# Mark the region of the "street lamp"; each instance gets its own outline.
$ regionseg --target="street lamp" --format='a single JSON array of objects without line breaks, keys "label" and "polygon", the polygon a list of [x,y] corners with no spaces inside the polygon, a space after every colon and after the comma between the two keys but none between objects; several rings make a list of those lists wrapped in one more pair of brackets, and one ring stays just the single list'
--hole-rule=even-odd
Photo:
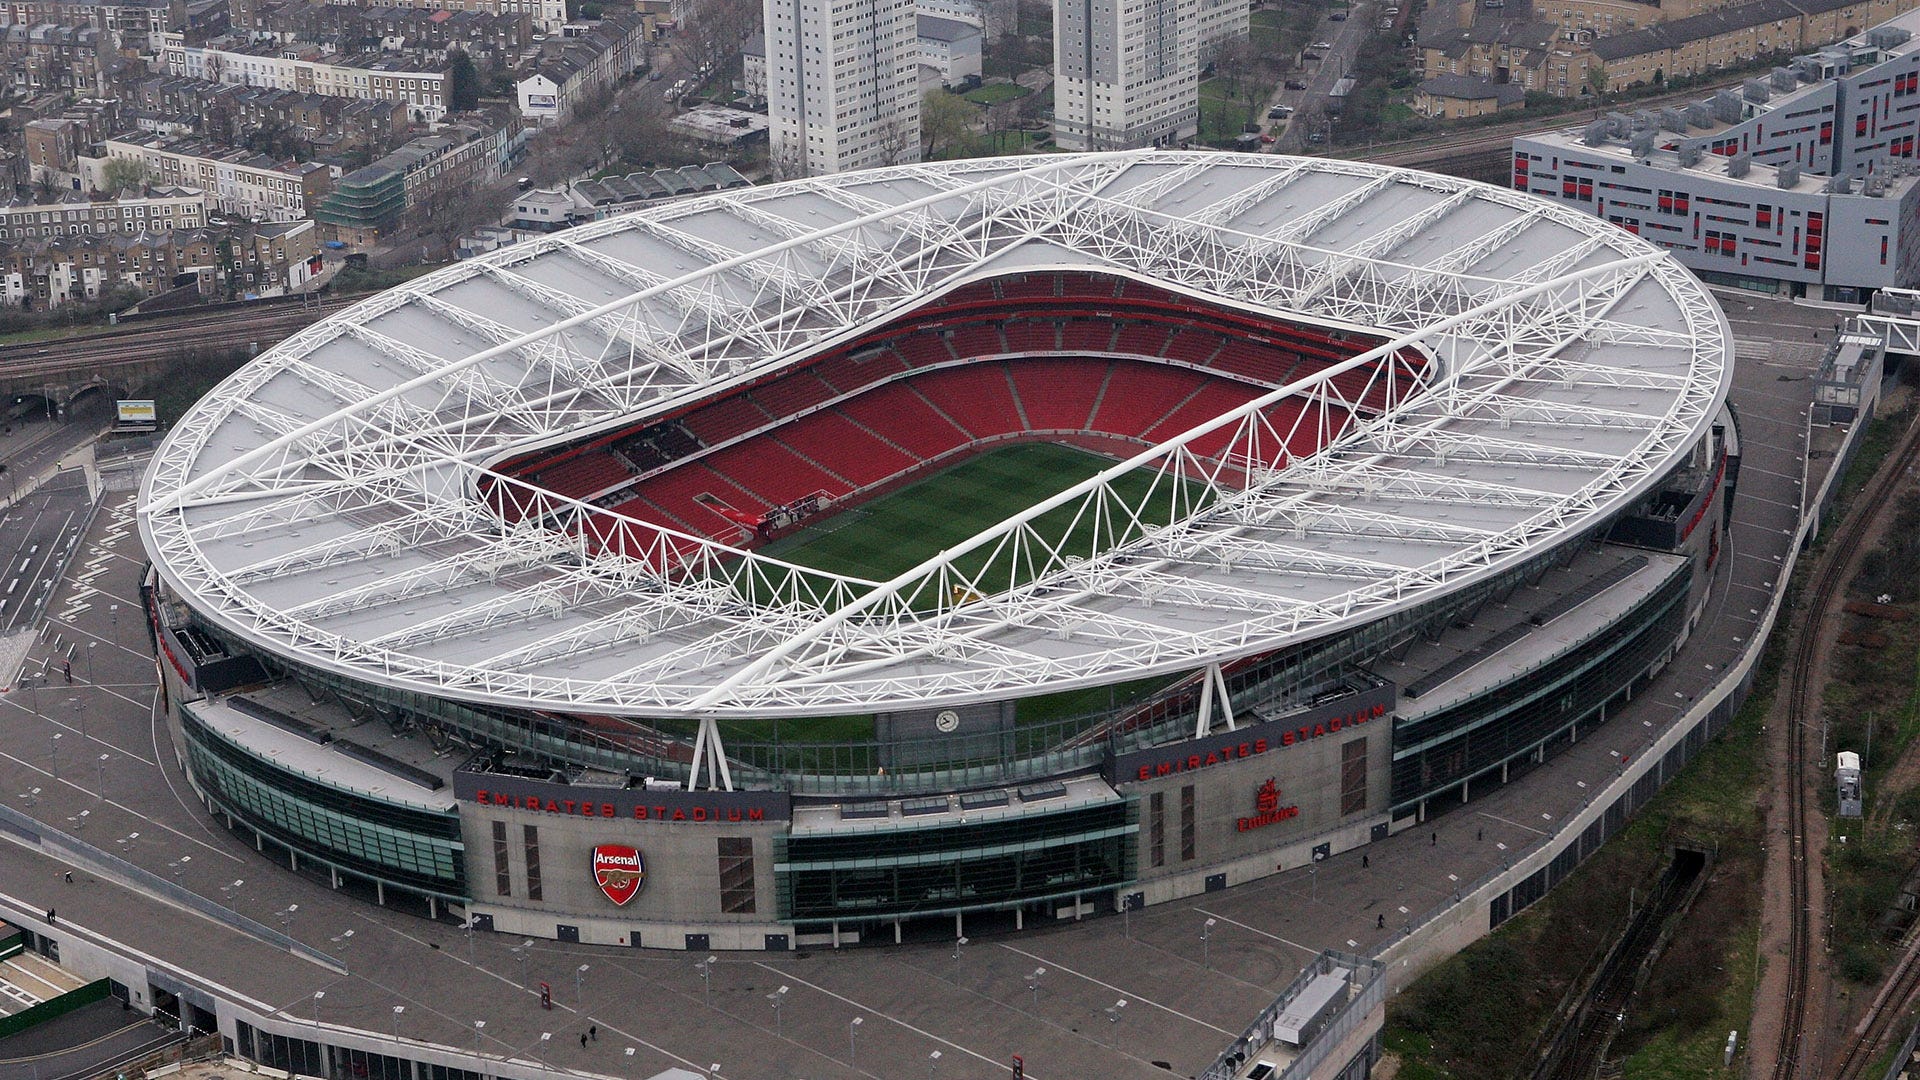
[{"label": "street lamp", "polygon": [[105,799],[105,775],[107,764],[110,759],[110,755],[102,752],[98,757],[98,795],[103,803]]},{"label": "street lamp", "polygon": [[405,1005],[396,1005],[392,1007],[392,1027],[393,1041],[397,1046],[398,1040],[398,1024],[401,1016],[405,1010]]},{"label": "street lamp", "polygon": [[58,770],[57,753],[59,741],[64,735],[60,732],[52,732],[50,746],[51,766],[50,771],[55,781],[60,779]]},{"label": "street lamp", "polygon": [[1122,1014],[1128,1003],[1127,999],[1118,999],[1115,1004],[1104,1011],[1110,1026],[1116,1033],[1115,1037],[1117,1042],[1117,1026]]},{"label": "street lamp", "polygon": [[550,1068],[548,1061],[548,1054],[551,1038],[551,1032],[541,1032],[539,1041],[540,1043],[540,1055],[543,1068]]},{"label": "street lamp", "polygon": [[87,649],[88,667],[88,683],[94,685],[98,685],[95,676],[94,661],[95,649],[98,645],[98,641],[89,641]]},{"label": "street lamp", "polygon": [[848,1025],[850,1053],[849,1061],[850,1065],[855,1064],[857,1060],[857,1041],[856,1037],[858,1029],[863,1022],[864,1017],[854,1017]]},{"label": "street lamp", "polygon": [[784,1032],[781,1011],[782,1005],[790,987],[786,985],[782,985],[775,992],[766,995],[775,1013],[777,1034],[783,1036]]},{"label": "street lamp", "polygon": [[697,963],[696,967],[703,981],[705,1001],[706,1005],[711,1007],[711,979],[713,971],[713,967],[717,961],[717,956],[709,955],[705,960]]},{"label": "street lamp", "polygon": [[237,896],[238,892],[245,884],[244,879],[237,879],[226,885],[220,886],[220,890],[230,906]]},{"label": "street lamp", "polygon": [[1210,944],[1211,930],[1216,924],[1216,918],[1207,918],[1200,934],[1203,945],[1203,954],[1204,966],[1211,970],[1210,953]]},{"label": "street lamp", "polygon": [[953,960],[958,961],[960,957],[961,948],[969,943],[969,938],[963,935],[956,938],[954,943],[953,952]]},{"label": "street lamp", "polygon": [[1037,1012],[1037,999],[1040,986],[1040,981],[1047,971],[1046,967],[1038,967],[1024,977],[1025,983],[1032,997],[1033,1011]]},{"label": "street lamp", "polygon": [[314,1020],[317,1033],[321,1027],[321,1019],[320,1012],[321,1004],[325,996],[325,991],[315,991],[312,996],[314,1012]]},{"label": "street lamp", "polygon": [[1123,935],[1131,940],[1130,919],[1130,914],[1133,904],[1133,893],[1123,893],[1121,897],[1121,908],[1123,915]]},{"label": "street lamp", "polygon": [[519,946],[510,948],[510,952],[514,954],[519,958],[522,971],[521,985],[525,988],[531,989],[527,976],[527,964],[533,943],[532,939],[527,939]]},{"label": "street lamp", "polygon": [[276,915],[282,923],[284,933],[290,934],[290,927],[292,919],[299,909],[298,903],[294,903],[276,912]]},{"label": "street lamp", "polygon": [[575,969],[576,999],[584,1008],[583,979],[585,973],[590,969],[590,965],[582,963]]},{"label": "street lamp", "polygon": [[473,1020],[474,1039],[474,1054],[477,1064],[481,1054],[481,1037],[487,1022],[482,1019]]},{"label": "street lamp", "polygon": [[936,1080],[938,1062],[942,1056],[942,1052],[936,1048],[929,1053],[929,1080]]}]

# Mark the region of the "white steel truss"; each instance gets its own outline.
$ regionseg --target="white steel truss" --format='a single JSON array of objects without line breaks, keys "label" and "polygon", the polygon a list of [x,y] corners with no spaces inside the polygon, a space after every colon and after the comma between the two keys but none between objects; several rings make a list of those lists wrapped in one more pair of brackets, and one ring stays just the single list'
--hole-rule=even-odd
[{"label": "white steel truss", "polygon": [[[1356,162],[1143,151],[918,165],[730,192],[597,223],[432,274],[308,328],[256,360],[188,413],[157,454],[142,501],[142,534],[166,583],[206,618],[270,651],[357,679],[506,706],[702,718],[701,770],[712,784],[731,782],[712,717],[820,714],[999,699],[1216,665],[1366,622],[1488,575],[1596,527],[1680,462],[1707,429],[1729,382],[1730,340],[1717,306],[1667,255],[1607,224],[1509,190]],[[504,469],[591,436],[610,435],[794,365],[973,280],[1057,268],[1150,281],[1196,299],[1361,338],[1358,355],[1315,369],[1126,460],[885,582],[830,574],[546,490]],[[1335,192],[1304,212],[1274,213],[1310,182]],[[1498,254],[1499,277],[1472,272]],[[1383,222],[1381,205],[1414,206]]]}]

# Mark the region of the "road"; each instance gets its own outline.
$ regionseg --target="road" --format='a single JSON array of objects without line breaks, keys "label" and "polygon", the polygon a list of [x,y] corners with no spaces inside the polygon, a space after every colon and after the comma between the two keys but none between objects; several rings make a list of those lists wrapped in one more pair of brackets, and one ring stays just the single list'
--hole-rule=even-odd
[{"label": "road", "polygon": [[[76,663],[75,687],[0,694],[0,793],[40,820],[333,954],[353,973],[344,977],[229,928],[98,877],[66,885],[48,858],[0,841],[0,915],[55,906],[76,932],[169,959],[251,1000],[284,1025],[323,1025],[334,1042],[347,1030],[623,1078],[722,1062],[721,1077],[913,1080],[935,1066],[942,1079],[1006,1077],[1007,1054],[1023,1054],[1031,1077],[1159,1077],[1196,1074],[1321,947],[1369,953],[1406,921],[1450,902],[1458,888],[1534,849],[1653,741],[1745,646],[1772,591],[1796,521],[1802,425],[1811,391],[1803,357],[1774,357],[1769,341],[1831,330],[1832,313],[1765,301],[1728,304],[1742,364],[1735,373],[1745,455],[1732,532],[1704,621],[1654,684],[1595,733],[1513,784],[1402,834],[1305,869],[1115,917],[1008,932],[979,931],[964,948],[949,940],[878,949],[723,955],[704,982],[693,953],[600,948],[543,940],[518,953],[519,937],[475,934],[393,911],[288,870],[206,813],[185,783],[157,710],[154,665],[137,612],[141,549],[131,533],[132,492],[107,493],[33,647],[36,664],[76,642],[94,661]],[[544,980],[555,988],[556,1008],[540,1010],[529,987]],[[1037,966],[1048,971],[1035,995],[1024,980]],[[1131,1002],[1119,1020],[1107,1013],[1121,997]],[[777,1013],[766,997],[789,986]],[[590,1022],[601,1038],[577,1041]]]}]

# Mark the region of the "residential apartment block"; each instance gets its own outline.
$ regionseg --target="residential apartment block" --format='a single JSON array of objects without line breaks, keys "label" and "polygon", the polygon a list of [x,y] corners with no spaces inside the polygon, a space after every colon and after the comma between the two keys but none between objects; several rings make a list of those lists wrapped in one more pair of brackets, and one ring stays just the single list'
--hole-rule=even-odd
[{"label": "residential apartment block", "polygon": [[283,162],[242,149],[221,146],[198,139],[171,138],[150,134],[116,136],[100,143],[101,157],[82,158],[82,168],[97,189],[106,163],[117,158],[143,162],[151,182],[200,188],[210,193],[218,212],[268,222],[293,221],[308,217],[331,188],[331,173],[326,165],[316,162]]},{"label": "residential apartment block", "polygon": [[920,160],[917,12],[912,0],[763,0],[771,161],[777,176],[820,175]]},{"label": "residential apartment block", "polygon": [[1920,44],[1920,12],[1906,14],[1839,44],[1797,57],[1771,75],[1683,109],[1607,117],[1584,128],[1515,139],[1513,186],[1605,218],[1659,245],[1709,282],[1841,302],[1863,302],[1875,289],[1920,285]]},{"label": "residential apartment block", "polygon": [[290,90],[339,97],[395,101],[406,105],[414,122],[436,122],[447,110],[447,72],[374,52],[350,55],[327,53],[315,46],[252,45],[229,38],[204,46],[186,45],[182,34],[166,34],[163,57],[167,74],[212,82]]},{"label": "residential apartment block", "polygon": [[0,26],[51,24],[73,27],[89,26],[107,32],[119,48],[150,54],[159,51],[162,35],[169,30],[184,29],[176,23],[176,12],[170,0],[8,0],[0,5]]},{"label": "residential apartment block", "polygon": [[209,199],[202,189],[155,186],[140,195],[93,202],[77,194],[53,203],[16,202],[0,206],[0,241],[22,242],[68,236],[138,235],[144,232],[202,228],[208,222]]},{"label": "residential apartment block", "polygon": [[921,15],[948,19],[969,24],[980,29],[984,40],[991,43],[1004,35],[1018,32],[1016,0],[916,0],[916,11]]},{"label": "residential apartment block", "polygon": [[1064,150],[1114,150],[1177,144],[1197,133],[1201,30],[1200,0],[1054,0],[1055,108],[1055,142]]},{"label": "residential apartment block", "polygon": [[568,122],[577,106],[592,95],[609,91],[617,82],[646,67],[646,32],[643,17],[631,12],[616,12],[601,20],[568,24],[558,40],[549,40],[535,69],[515,84],[520,114],[530,122],[544,125]]}]

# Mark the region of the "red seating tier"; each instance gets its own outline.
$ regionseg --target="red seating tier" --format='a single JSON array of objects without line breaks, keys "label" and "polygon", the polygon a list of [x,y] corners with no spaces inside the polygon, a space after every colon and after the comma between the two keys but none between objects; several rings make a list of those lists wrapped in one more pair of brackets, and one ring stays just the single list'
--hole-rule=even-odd
[{"label": "red seating tier", "polygon": [[966,441],[967,436],[933,408],[906,383],[892,383],[869,391],[850,401],[839,404],[835,410],[856,422],[878,431],[886,431],[888,439],[924,460],[931,459]]},{"label": "red seating tier", "polygon": [[923,395],[951,419],[977,439],[1021,430],[1020,418],[1016,409],[1010,385],[1005,378],[1005,363],[987,363],[938,370],[916,378],[913,384]]},{"label": "red seating tier", "polygon": [[914,465],[915,458],[833,410],[826,410],[780,430],[777,434],[781,441],[809,459],[861,487],[877,483]]},{"label": "red seating tier", "polygon": [[823,491],[834,498],[846,494],[853,488],[774,439],[760,438],[737,443],[703,459],[703,464],[719,475],[729,478],[770,506],[784,505],[807,495]]},{"label": "red seating tier", "polygon": [[1123,363],[1115,366],[1098,410],[1091,421],[1096,430],[1141,434],[1208,380],[1207,374],[1185,369],[1141,364]]},{"label": "red seating tier", "polygon": [[1089,420],[1111,364],[1105,360],[1065,359],[1053,362],[1016,364],[1009,368],[1032,431],[1081,431],[1089,429]]},{"label": "red seating tier", "polygon": [[952,333],[951,346],[956,356],[964,359],[990,357],[1002,355],[1008,350],[997,324],[990,323],[983,325],[975,325],[958,328]]},{"label": "red seating tier", "polygon": [[733,396],[711,403],[685,419],[685,426],[706,445],[714,445],[767,425],[773,418],[744,396]]},{"label": "red seating tier", "polygon": [[1003,328],[1010,351],[1017,353],[1026,352],[1050,352],[1059,350],[1057,326],[1051,321],[1035,320],[1016,320],[1006,324]]},{"label": "red seating tier", "polygon": [[624,463],[606,450],[589,451],[569,460],[543,470],[533,478],[533,482],[557,494],[576,499],[589,498],[632,478],[632,474]]},{"label": "red seating tier", "polygon": [[951,361],[955,358],[943,339],[932,333],[911,333],[894,340],[893,345],[909,368],[922,367]]}]

